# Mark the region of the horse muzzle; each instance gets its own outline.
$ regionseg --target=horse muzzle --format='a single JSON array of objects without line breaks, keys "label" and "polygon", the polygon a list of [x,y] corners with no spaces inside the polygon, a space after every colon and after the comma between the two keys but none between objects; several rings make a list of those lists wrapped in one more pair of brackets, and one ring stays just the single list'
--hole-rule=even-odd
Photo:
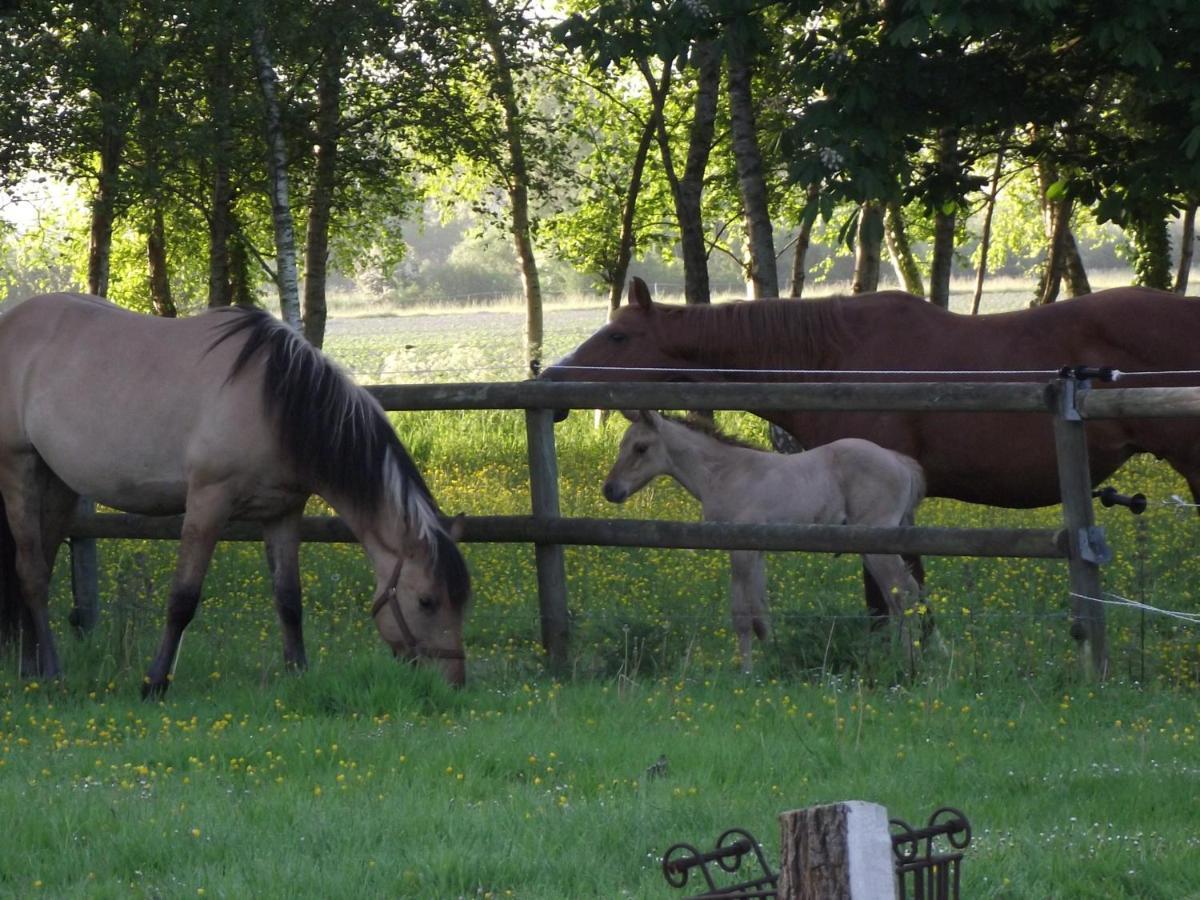
[{"label": "horse muzzle", "polygon": [[605,499],[613,503],[622,503],[629,497],[629,491],[623,486],[613,482],[606,481],[602,488],[602,492]]}]

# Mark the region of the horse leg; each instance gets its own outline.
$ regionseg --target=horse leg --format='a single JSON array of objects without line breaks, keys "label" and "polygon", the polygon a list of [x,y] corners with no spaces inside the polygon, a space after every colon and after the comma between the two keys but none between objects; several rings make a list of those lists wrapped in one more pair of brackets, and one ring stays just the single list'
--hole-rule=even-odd
[{"label": "horse leg", "polygon": [[9,460],[0,487],[5,500],[8,527],[11,533],[15,573],[24,601],[22,616],[21,671],[22,676],[57,677],[62,671],[49,620],[48,603],[51,569],[57,548],[54,533],[61,519],[61,505],[71,494],[34,451],[29,450],[14,454]]},{"label": "horse leg", "polygon": [[901,642],[911,662],[915,662],[915,646],[910,625],[907,621],[906,611],[919,598],[920,588],[902,556],[882,554],[863,554],[864,566],[883,589],[890,613],[896,625]]},{"label": "horse leg", "polygon": [[301,671],[308,668],[302,630],[302,605],[299,560],[299,529],[301,510],[267,524],[264,528],[264,539],[267,559],[272,578],[275,605],[281,624],[284,646],[284,660],[287,668]]},{"label": "horse leg", "polygon": [[761,639],[769,638],[769,618],[766,611],[765,596],[765,566],[762,553],[757,551],[732,551],[730,555],[731,563],[731,602],[733,627],[738,640],[741,669],[744,674],[749,674],[752,668],[751,639],[753,633]]},{"label": "horse leg", "polygon": [[[868,567],[864,565],[863,572],[864,595],[870,619],[870,626],[873,631],[885,625],[891,609],[880,586],[872,576]],[[925,579],[925,573],[922,557],[914,554],[905,554],[901,557],[909,569],[919,588],[923,590]]]},{"label": "horse leg", "polygon": [[183,632],[194,617],[201,597],[201,588],[213,554],[220,528],[228,518],[228,500],[226,494],[217,488],[189,491],[175,571],[168,601],[163,635],[157,652],[149,667],[142,686],[142,699],[160,698],[168,688]]}]

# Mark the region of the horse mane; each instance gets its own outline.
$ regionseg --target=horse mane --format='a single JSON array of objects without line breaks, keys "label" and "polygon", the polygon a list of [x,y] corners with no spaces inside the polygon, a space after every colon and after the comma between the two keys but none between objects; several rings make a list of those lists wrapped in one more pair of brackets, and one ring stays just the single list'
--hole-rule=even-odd
[{"label": "horse mane", "polygon": [[230,319],[218,325],[219,335],[208,350],[239,335],[246,337],[228,376],[234,380],[257,356],[265,355],[263,397],[267,409],[275,415],[282,447],[297,468],[316,484],[324,485],[375,515],[387,498],[393,499],[395,508],[403,511],[404,523],[426,543],[440,577],[445,580],[452,603],[461,608],[469,595],[469,573],[459,548],[440,523],[438,506],[424,479],[376,400],[296,331],[263,310],[231,307],[219,311]]},{"label": "horse mane", "polygon": [[660,414],[664,419],[683,426],[689,430],[708,436],[725,445],[761,451],[765,449],[727,434],[719,429],[713,420],[700,416],[692,415],[680,416],[664,412]]},{"label": "horse mane", "polygon": [[681,306],[655,305],[656,312],[664,317],[664,334],[686,336],[687,350],[702,361],[731,346],[755,348],[756,362],[763,368],[822,368],[821,361],[826,354],[838,350],[849,335],[844,314],[844,303],[855,298],[838,296],[811,300],[773,298]]}]

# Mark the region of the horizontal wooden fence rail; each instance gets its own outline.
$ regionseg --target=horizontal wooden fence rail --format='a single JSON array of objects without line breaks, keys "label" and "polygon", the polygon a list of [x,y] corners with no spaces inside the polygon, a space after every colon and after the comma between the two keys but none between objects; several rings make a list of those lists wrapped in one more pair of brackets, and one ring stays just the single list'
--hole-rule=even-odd
[{"label": "horizontal wooden fence rail", "polygon": [[653,409],[786,410],[962,412],[1049,412],[1046,383],[1003,382],[815,383],[775,382],[756,383],[572,382],[528,381],[507,383],[470,383],[415,385],[376,385],[367,388],[388,411],[475,409]]},{"label": "horizontal wooden fence rail", "polygon": [[[545,518],[529,516],[465,517],[463,543],[550,543],[573,545],[733,550],[746,549],[840,553],[899,553],[946,556],[1064,558],[1068,555],[1062,530],[997,528],[959,529],[904,527],[733,524],[710,522],[584,518]],[[96,513],[77,516],[71,530],[74,538],[179,540],[182,516],[154,517],[112,513]],[[356,541],[344,521],[334,516],[305,516],[301,526],[301,541],[313,543],[352,543]],[[263,528],[256,522],[231,521],[220,534],[221,541],[261,541]]]},{"label": "horizontal wooden fence rail", "polygon": [[[388,411],[515,409],[525,410],[530,476],[531,516],[479,516],[466,519],[465,541],[531,543],[535,546],[543,640],[552,665],[566,663],[568,632],[563,545],[646,546],[705,549],[753,549],[859,553],[866,552],[966,556],[1065,558],[1069,563],[1076,623],[1091,646],[1091,669],[1102,676],[1107,664],[1103,608],[1095,598],[1100,594],[1098,562],[1086,551],[1094,525],[1083,419],[1200,415],[1200,388],[1095,388],[1068,378],[998,382],[929,381],[894,383],[868,380],[852,382],[680,383],[648,382],[526,382],[372,386],[368,389]],[[1064,530],[898,528],[756,525],[616,519],[564,518],[559,515],[557,461],[551,410],[596,408],[920,412],[996,412],[1042,414],[1053,418],[1064,512]],[[93,622],[97,606],[94,554],[95,538],[178,539],[181,520],[90,512],[86,509],[76,518],[71,537],[77,589],[74,622]],[[352,541],[346,525],[335,517],[306,517],[301,539],[312,542]],[[259,540],[262,528],[252,523],[232,522],[221,536],[225,540]]]}]

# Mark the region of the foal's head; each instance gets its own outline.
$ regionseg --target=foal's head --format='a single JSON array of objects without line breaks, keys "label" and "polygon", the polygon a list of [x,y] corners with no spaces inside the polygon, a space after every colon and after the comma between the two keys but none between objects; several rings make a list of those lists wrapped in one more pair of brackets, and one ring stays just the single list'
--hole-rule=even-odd
[{"label": "foal's head", "polygon": [[603,496],[611,502],[620,503],[639,490],[655,477],[668,471],[670,467],[669,455],[663,441],[662,430],[665,420],[659,413],[651,411],[621,411],[631,423],[621,441],[617,457],[603,485]]}]

